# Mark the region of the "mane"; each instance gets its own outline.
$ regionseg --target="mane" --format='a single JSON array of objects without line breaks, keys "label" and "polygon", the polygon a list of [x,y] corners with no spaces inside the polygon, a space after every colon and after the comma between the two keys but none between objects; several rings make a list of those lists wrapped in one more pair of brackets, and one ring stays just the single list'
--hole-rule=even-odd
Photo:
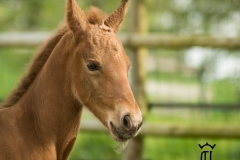
[{"label": "mane", "polygon": [[37,56],[33,59],[28,68],[30,68],[28,70],[21,80],[18,86],[15,90],[13,90],[9,97],[3,102],[2,106],[3,108],[7,108],[12,106],[17,103],[31,85],[41,70],[48,59],[51,53],[57,44],[63,36],[68,30],[68,29],[65,24],[64,26],[60,27],[56,33],[42,46],[36,55]]}]

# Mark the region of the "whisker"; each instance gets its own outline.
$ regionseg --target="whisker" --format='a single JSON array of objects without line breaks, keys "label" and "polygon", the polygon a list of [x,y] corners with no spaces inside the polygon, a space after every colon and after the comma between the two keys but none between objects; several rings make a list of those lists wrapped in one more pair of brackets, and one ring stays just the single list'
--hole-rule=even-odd
[{"label": "whisker", "polygon": [[114,151],[118,154],[122,153],[124,149],[125,149],[128,144],[129,141],[124,141],[126,142],[115,142],[115,144],[113,146]]}]

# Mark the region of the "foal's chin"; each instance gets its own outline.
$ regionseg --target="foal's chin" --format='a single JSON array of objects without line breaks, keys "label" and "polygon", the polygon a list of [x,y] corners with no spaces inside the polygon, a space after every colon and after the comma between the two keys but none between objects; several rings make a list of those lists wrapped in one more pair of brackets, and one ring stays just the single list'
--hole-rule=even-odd
[{"label": "foal's chin", "polygon": [[110,132],[113,139],[117,142],[121,142],[122,143],[126,142],[131,139],[135,137],[136,136],[134,136],[130,138],[120,138],[116,135],[111,132]]},{"label": "foal's chin", "polygon": [[110,123],[110,128],[109,126],[110,133],[112,137],[115,141],[123,143],[128,141],[138,135],[139,132],[141,128],[132,129],[128,130],[125,130],[121,127],[117,128],[113,123]]}]

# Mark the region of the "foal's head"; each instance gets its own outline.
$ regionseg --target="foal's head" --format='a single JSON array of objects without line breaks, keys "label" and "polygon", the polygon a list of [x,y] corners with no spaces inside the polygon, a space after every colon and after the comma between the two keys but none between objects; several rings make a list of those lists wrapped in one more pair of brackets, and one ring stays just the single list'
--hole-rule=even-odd
[{"label": "foal's head", "polygon": [[128,70],[130,66],[130,62],[119,39],[116,34],[124,18],[128,0],[123,0],[117,10],[112,13],[109,17],[105,17],[98,9],[94,8],[91,9],[88,14],[84,13],[74,0],[68,0],[67,5],[67,20],[69,28],[73,35],[75,43],[73,48],[73,56],[74,56],[71,70],[72,88],[73,93],[77,99],[93,113],[108,129],[115,140],[123,142],[135,136],[141,127],[142,121],[142,115],[129,86],[128,79]]}]

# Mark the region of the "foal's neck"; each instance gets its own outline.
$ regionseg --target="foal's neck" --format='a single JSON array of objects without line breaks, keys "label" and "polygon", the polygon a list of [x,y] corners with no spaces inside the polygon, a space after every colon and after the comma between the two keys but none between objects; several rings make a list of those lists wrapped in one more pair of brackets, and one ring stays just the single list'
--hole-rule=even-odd
[{"label": "foal's neck", "polygon": [[68,49],[67,50],[66,46],[70,45],[69,35],[65,35],[59,43],[55,48],[51,54],[48,60],[37,77],[34,82],[29,89],[22,98],[19,103],[20,106],[24,108],[25,113],[29,119],[27,120],[31,121],[36,133],[41,140],[42,141],[52,142],[57,146],[56,151],[63,152],[70,141],[76,137],[79,129],[80,121],[82,110],[82,105],[74,97],[71,90],[71,84],[69,72],[69,66],[71,62]]}]

